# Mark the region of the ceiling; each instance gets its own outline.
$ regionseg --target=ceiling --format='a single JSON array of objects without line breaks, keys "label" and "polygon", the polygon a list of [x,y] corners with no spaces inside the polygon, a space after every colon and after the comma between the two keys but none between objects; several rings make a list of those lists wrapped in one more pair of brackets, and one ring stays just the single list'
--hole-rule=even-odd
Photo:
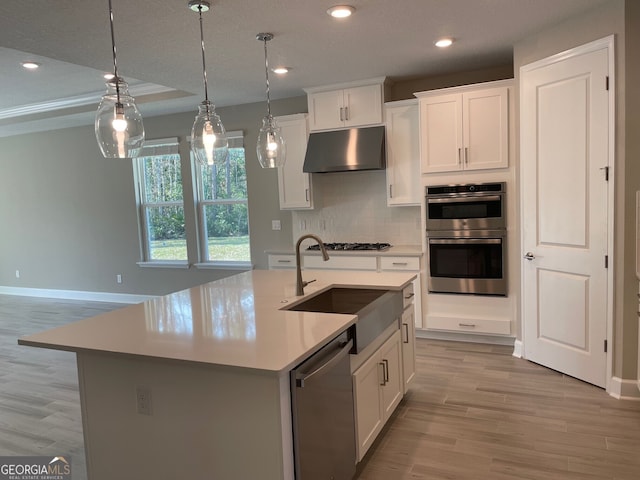
[{"label": "ceiling", "polygon": [[[325,13],[336,0],[213,0],[211,10],[203,15],[210,99],[218,106],[265,101],[264,46],[254,38],[258,32],[272,32],[275,38],[268,44],[269,66],[286,65],[292,69],[285,77],[270,73],[271,99],[304,95],[303,88],[385,76],[394,81],[504,65],[512,62],[512,46],[522,38],[600,5],[608,0],[352,0],[347,3],[357,8],[350,19],[336,20]],[[103,73],[113,71],[107,0],[1,0],[0,5],[0,136],[93,123],[94,112],[104,89]],[[126,78],[144,116],[195,110],[203,95],[198,15],[188,8],[188,0],[112,0],[119,73]],[[437,49],[432,43],[440,36],[452,36],[456,42],[448,49]],[[19,63],[27,59],[41,63],[41,69],[27,72]]]}]

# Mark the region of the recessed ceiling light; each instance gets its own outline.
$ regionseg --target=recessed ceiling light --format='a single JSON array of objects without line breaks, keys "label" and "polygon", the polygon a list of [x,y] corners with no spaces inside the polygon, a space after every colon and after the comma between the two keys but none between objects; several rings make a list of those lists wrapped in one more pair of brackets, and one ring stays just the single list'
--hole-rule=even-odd
[{"label": "recessed ceiling light", "polygon": [[30,70],[34,70],[40,67],[40,64],[35,62],[27,61],[26,62],[22,62],[21,65],[25,68]]},{"label": "recessed ceiling light", "polygon": [[453,39],[451,38],[441,38],[435,42],[435,45],[440,48],[445,48],[451,46],[453,42]]},{"label": "recessed ceiling light", "polygon": [[330,15],[335,18],[345,18],[351,16],[355,10],[355,8],[351,6],[347,5],[337,5],[328,9],[327,12]]},{"label": "recessed ceiling light", "polygon": [[283,66],[279,66],[272,69],[273,72],[279,75],[283,75],[289,72],[291,68]]}]

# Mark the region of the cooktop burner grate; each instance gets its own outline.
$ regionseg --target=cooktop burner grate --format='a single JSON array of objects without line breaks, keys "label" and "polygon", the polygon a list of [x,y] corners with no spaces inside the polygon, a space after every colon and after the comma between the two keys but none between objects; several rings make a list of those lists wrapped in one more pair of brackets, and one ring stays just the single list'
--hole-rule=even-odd
[{"label": "cooktop burner grate", "polygon": [[[388,249],[392,246],[388,243],[341,243],[324,243],[326,250],[350,250],[348,251],[366,250],[383,251]],[[321,247],[317,244],[307,246],[307,250],[319,251]]]}]

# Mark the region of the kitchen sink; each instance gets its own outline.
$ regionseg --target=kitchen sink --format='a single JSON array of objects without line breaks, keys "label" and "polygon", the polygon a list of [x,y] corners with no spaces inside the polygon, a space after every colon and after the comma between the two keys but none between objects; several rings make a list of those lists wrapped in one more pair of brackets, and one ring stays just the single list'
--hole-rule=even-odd
[{"label": "kitchen sink", "polygon": [[358,353],[377,337],[390,325],[400,317],[403,306],[402,295],[400,291],[360,288],[333,287],[318,293],[290,306],[283,308],[283,310],[357,315],[358,319],[354,327],[354,353]]}]

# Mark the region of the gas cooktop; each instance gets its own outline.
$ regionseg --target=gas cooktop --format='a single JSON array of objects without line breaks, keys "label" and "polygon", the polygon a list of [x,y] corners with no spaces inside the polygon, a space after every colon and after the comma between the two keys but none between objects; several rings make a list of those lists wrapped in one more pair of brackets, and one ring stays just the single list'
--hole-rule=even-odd
[{"label": "gas cooktop", "polygon": [[[324,243],[326,250],[347,250],[351,251],[358,250],[364,250],[383,251],[388,249],[392,246],[388,243]],[[308,246],[306,250],[312,250],[319,251],[321,247],[317,244]]]}]

